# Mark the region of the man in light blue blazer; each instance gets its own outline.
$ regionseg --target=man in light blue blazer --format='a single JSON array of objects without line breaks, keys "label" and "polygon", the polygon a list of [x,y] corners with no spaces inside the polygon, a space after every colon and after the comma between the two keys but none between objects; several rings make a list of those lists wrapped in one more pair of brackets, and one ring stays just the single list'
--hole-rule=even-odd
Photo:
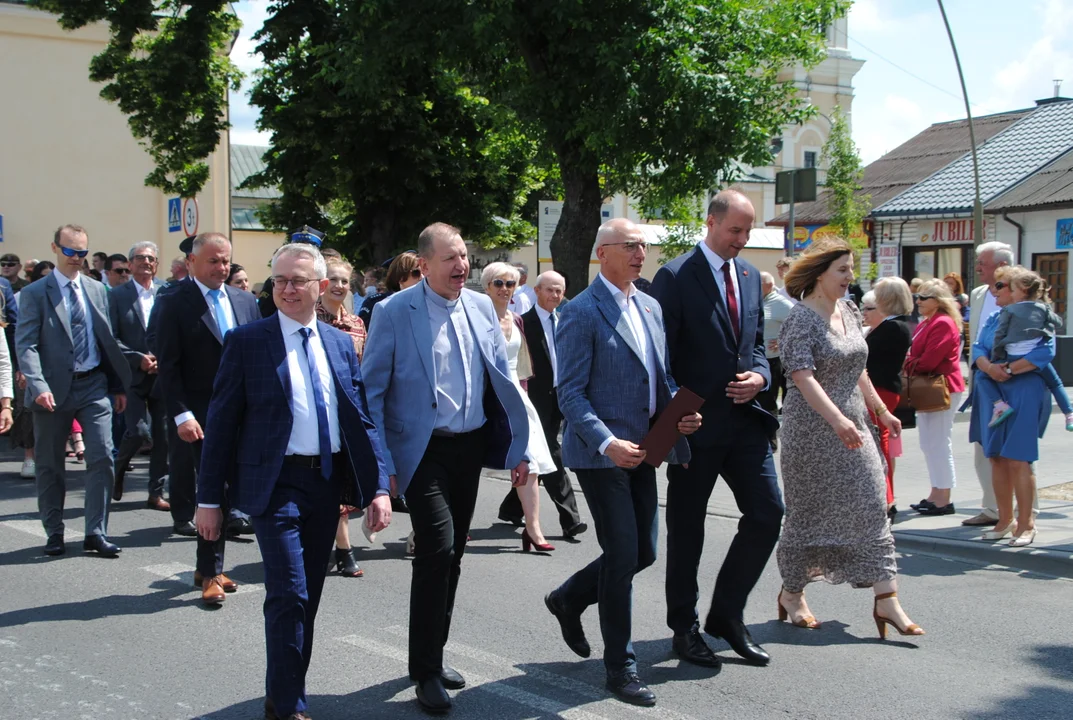
[{"label": "man in light blue blazer", "polygon": [[[632,642],[632,577],[655,561],[658,526],[658,507],[655,467],[644,462],[646,453],[638,445],[678,389],[671,375],[661,309],[655,299],[633,288],[644,262],[646,246],[641,228],[627,219],[614,219],[602,225],[596,237],[596,251],[601,270],[594,282],[563,309],[555,338],[560,368],[558,396],[564,419],[563,464],[574,470],[585,493],[603,554],[578,572],[545,598],[546,606],[559,621],[566,644],[581,657],[588,657],[591,651],[580,622],[585,608],[598,603],[608,690],[627,703],[648,706],[655,705],[655,695],[638,677]],[[671,464],[689,462],[689,446],[681,437],[667,459]],[[678,431],[686,436],[699,429],[701,418],[695,413],[679,419]]]},{"label": "man in light blue blazer", "polygon": [[409,637],[409,670],[421,707],[429,713],[445,713],[452,705],[445,690],[465,687],[464,678],[443,663],[443,648],[447,640],[463,554],[476,500],[482,466],[512,470],[514,485],[524,484],[528,474],[526,450],[529,434],[527,415],[520,392],[510,379],[505,340],[489,297],[463,288],[470,272],[466,246],[457,228],[437,222],[420,233],[417,251],[425,280],[377,304],[362,363],[370,415],[382,439],[393,494],[405,493],[415,534],[415,554],[411,587]]}]

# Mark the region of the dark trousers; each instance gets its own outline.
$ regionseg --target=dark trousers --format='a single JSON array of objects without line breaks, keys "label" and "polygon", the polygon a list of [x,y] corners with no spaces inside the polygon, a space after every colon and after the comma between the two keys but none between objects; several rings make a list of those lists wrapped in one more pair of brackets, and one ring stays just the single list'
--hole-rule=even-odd
[{"label": "dark trousers", "polygon": [[575,470],[589,507],[602,553],[598,558],[566,580],[557,591],[564,605],[575,612],[581,612],[598,602],[601,632],[605,648],[604,661],[607,674],[612,678],[637,669],[632,643],[632,582],[634,575],[655,562],[658,530],[658,505],[655,468],[644,463],[631,471],[619,468]]},{"label": "dark trousers", "polygon": [[[229,494],[226,490],[222,495],[221,510],[225,519],[225,527],[216,540],[212,541],[207,540],[199,534],[197,538],[196,563],[196,569],[202,576],[207,578],[223,573],[226,538],[226,520],[231,514]],[[186,443],[180,439],[179,442],[186,446],[194,471],[195,478],[200,472],[202,441]]]},{"label": "dark trousers", "polygon": [[762,391],[756,395],[758,402],[764,410],[776,416],[778,415],[778,406],[777,402],[780,390],[784,399],[786,394],[786,380],[782,369],[781,360],[778,356],[773,358],[768,358],[771,374],[771,382],[767,390]]},{"label": "dark trousers", "polygon": [[116,468],[126,468],[145,442],[152,442],[149,470],[148,492],[149,498],[162,497],[169,470],[167,420],[165,416],[165,405],[162,399],[143,396],[135,392],[127,394],[128,404],[124,416],[126,430],[118,449]]},{"label": "dark trousers", "polygon": [[172,519],[175,524],[185,523],[193,520],[196,507],[196,485],[193,456],[187,443],[178,436],[177,428],[172,418],[167,418],[168,436],[168,463],[169,467],[168,488]]},{"label": "dark trousers", "polygon": [[[576,500],[571,481],[565,471],[561,458],[561,448],[558,438],[561,415],[556,423],[543,425],[544,432],[556,469],[554,473],[540,475],[539,479],[557,510],[560,524],[564,534],[568,532],[581,522]],[[506,518],[522,518],[523,510],[516,489],[511,488],[503,500],[499,508],[499,516]]]},{"label": "dark trousers", "polygon": [[339,482],[323,480],[319,470],[284,464],[264,514],[251,518],[263,560],[266,596],[264,606],[267,666],[266,690],[280,718],[306,710],[305,678],[311,657],[315,621],[339,516]]},{"label": "dark trousers", "polygon": [[443,667],[443,649],[448,638],[456,592],[461,572],[460,567],[476,502],[484,451],[483,432],[478,431],[448,438],[433,436],[405,492],[414,534],[415,551],[411,584],[409,630],[409,672],[412,679],[419,681],[438,675]]},{"label": "dark trousers", "polygon": [[779,537],[784,508],[769,443],[757,420],[757,428],[747,428],[733,445],[700,448],[693,445],[688,469],[680,465],[669,465],[666,513],[667,531],[667,562],[666,593],[668,626],[676,633],[687,632],[698,625],[697,603],[699,599],[697,573],[703,548],[707,504],[718,476],[722,475],[733,493],[742,517],[718,575],[708,616],[741,620],[749,594],[758,580]]}]

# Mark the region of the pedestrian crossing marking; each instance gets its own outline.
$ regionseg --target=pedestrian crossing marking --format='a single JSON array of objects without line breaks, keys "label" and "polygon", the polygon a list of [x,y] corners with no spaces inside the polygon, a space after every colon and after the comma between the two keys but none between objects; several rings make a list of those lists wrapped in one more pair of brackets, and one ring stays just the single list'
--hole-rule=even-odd
[{"label": "pedestrian crossing marking", "polygon": [[[189,587],[192,593],[198,590],[193,583],[195,568],[186,564],[173,562],[146,566],[140,569],[168,581],[176,582]],[[230,596],[264,592],[264,586],[260,583],[239,583],[237,590],[226,595]]]},{"label": "pedestrian crossing marking", "polygon": [[[40,520],[34,519],[26,519],[24,520],[8,520],[0,522],[0,525],[46,540],[48,536],[43,527]],[[75,541],[84,539],[84,534],[67,527],[64,532],[65,541]]]}]

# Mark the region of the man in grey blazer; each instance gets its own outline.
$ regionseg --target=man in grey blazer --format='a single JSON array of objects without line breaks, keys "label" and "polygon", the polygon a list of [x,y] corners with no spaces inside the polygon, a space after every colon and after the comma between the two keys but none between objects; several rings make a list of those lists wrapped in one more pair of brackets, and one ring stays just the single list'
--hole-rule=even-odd
[{"label": "man in grey blazer", "polygon": [[164,283],[155,277],[159,259],[159,250],[155,242],[143,241],[132,246],[128,256],[132,280],[114,287],[109,293],[109,314],[115,338],[123,345],[132,376],[130,391],[124,416],[126,429],[117,452],[113,500],[121,500],[123,493],[125,475],[130,462],[144,443],[152,441],[149,470],[147,508],[169,512],[170,504],[162,498],[168,474],[168,436],[163,399],[152,395],[157,376],[157,359],[148,346],[146,331],[157,293]]},{"label": "man in grey blazer", "polygon": [[123,390],[130,386],[130,372],[121,347],[113,337],[108,311],[107,292],[102,284],[80,273],[89,243],[86,231],[78,225],[65,225],[57,230],[51,247],[56,256],[54,273],[24,288],[19,298],[20,315],[15,339],[20,369],[27,381],[26,403],[33,411],[36,458],[36,475],[39,510],[48,539],[44,552],[51,556],[65,553],[63,512],[66,489],[65,446],[75,418],[81,423],[85,445],[85,550],[115,558],[121,549],[107,540],[107,511],[114,479],[111,436],[112,406],[108,394],[115,394],[117,412],[122,412],[127,401]]},{"label": "man in grey blazer", "polygon": [[[572,576],[544,599],[548,608],[557,619],[568,647],[583,658],[591,653],[581,622],[581,614],[590,606],[598,603],[608,690],[627,703],[654,706],[655,694],[639,679],[632,643],[632,578],[655,561],[658,529],[658,505],[655,467],[644,462],[646,453],[638,446],[678,389],[671,375],[661,307],[655,299],[633,288],[645,260],[646,243],[639,227],[627,219],[613,219],[600,227],[595,248],[601,270],[594,282],[563,309],[555,336],[559,366],[570,370],[559,374],[558,401],[564,418],[563,463],[577,474],[591,512],[602,555]],[[682,437],[666,460],[673,464],[689,462],[690,448]],[[678,431],[687,436],[700,428],[701,416],[697,413],[679,419]]]},{"label": "man in grey blazer", "polygon": [[362,361],[369,412],[380,434],[393,495],[405,492],[415,536],[409,624],[409,670],[421,708],[432,714],[448,712],[452,702],[444,689],[462,689],[466,681],[443,662],[443,649],[448,637],[461,562],[476,501],[482,466],[512,470],[513,485],[523,485],[528,477],[527,446],[529,436],[528,421],[520,391],[510,379],[505,340],[489,297],[463,288],[470,272],[466,246],[457,227],[435,222],[419,234],[417,251],[424,280],[378,304]]}]

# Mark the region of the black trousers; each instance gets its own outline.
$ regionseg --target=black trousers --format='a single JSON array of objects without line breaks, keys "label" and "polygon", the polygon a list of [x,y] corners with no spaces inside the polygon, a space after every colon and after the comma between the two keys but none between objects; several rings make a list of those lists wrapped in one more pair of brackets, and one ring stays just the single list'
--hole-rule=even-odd
[{"label": "black trousers", "polygon": [[165,413],[165,405],[162,399],[131,392],[128,396],[128,405],[124,414],[126,429],[122,440],[118,447],[116,468],[126,468],[146,440],[152,442],[149,471],[148,493],[150,498],[162,496],[165,482],[169,473],[169,445],[167,427],[168,423]]},{"label": "black trousers", "polygon": [[192,521],[196,508],[196,484],[193,458],[188,444],[179,437],[173,419],[168,418],[166,423],[168,427],[168,463],[169,467],[168,484],[169,498],[173,523],[180,524]]},{"label": "black trousers", "polygon": [[777,417],[778,415],[778,408],[777,401],[779,396],[780,390],[784,399],[786,394],[786,380],[782,368],[781,360],[778,356],[773,358],[768,358],[771,374],[771,382],[767,390],[762,391],[757,394],[757,400],[763,409]]},{"label": "black trousers", "polygon": [[443,650],[448,638],[456,592],[461,572],[461,563],[476,502],[485,447],[483,430],[452,437],[433,436],[405,492],[414,534],[415,551],[411,587],[409,627],[409,674],[412,679],[419,681],[438,675],[443,668]]},{"label": "black trousers", "polygon": [[669,465],[666,514],[667,530],[667,562],[666,593],[668,626],[676,633],[684,633],[698,626],[697,603],[699,599],[697,573],[703,548],[707,504],[717,479],[721,474],[731,489],[742,517],[718,575],[708,616],[741,620],[749,594],[757,582],[778,540],[784,508],[769,443],[759,419],[751,419],[747,427],[742,427],[735,444],[702,448],[691,445],[692,456],[687,469],[680,465]]},{"label": "black trousers", "polygon": [[[223,572],[226,537],[226,527],[220,533],[216,541],[208,541],[199,534],[197,538],[196,569],[204,577],[212,577]],[[203,441],[187,443],[179,439],[186,449],[193,467],[195,478],[200,472],[201,454]],[[225,523],[230,513],[230,506],[228,492],[222,493],[221,508]]]},{"label": "black trousers", "polygon": [[[557,510],[561,527],[564,535],[581,522],[576,500],[571,481],[564,468],[561,458],[562,454],[558,436],[562,420],[560,415],[555,423],[543,424],[544,435],[549,447],[556,468],[555,472],[538,476]],[[523,510],[516,489],[510,487],[499,508],[499,515],[506,518],[523,518]]]}]

